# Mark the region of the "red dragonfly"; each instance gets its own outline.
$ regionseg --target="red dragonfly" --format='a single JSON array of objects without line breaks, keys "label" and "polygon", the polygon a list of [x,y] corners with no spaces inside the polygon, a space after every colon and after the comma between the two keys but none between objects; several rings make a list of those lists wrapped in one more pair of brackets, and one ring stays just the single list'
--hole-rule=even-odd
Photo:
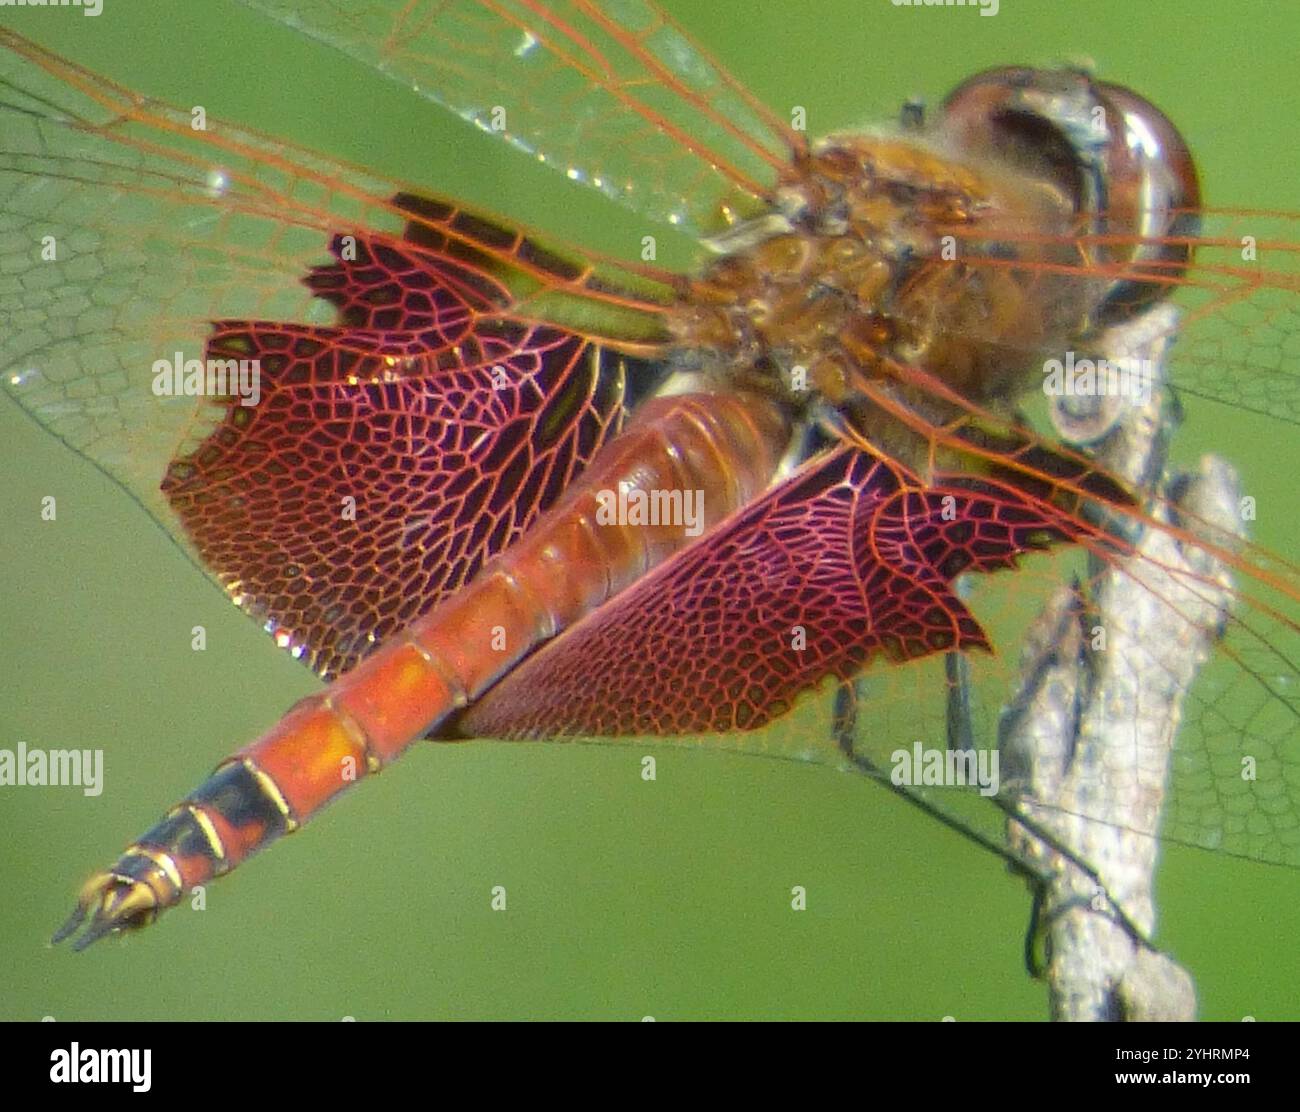
[{"label": "red dragonfly", "polygon": [[[1288,228],[1280,217],[1203,213],[1197,269],[1185,270],[1196,194],[1185,173],[1151,213],[1119,200],[1089,210],[1082,196],[1099,188],[1053,149],[1026,155],[1033,111],[1067,93],[1123,117],[1124,95],[1074,76],[1001,75],[966,87],[923,140],[840,138],[824,146],[753,100],[650,8],[519,4],[376,11],[370,24],[316,5],[317,32],[349,48],[384,41],[389,68],[490,129],[504,106],[504,135],[598,189],[703,238],[715,257],[689,274],[557,248],[503,221],[214,122],[206,129],[14,39],[6,73],[25,132],[6,132],[6,212],[44,221],[84,259],[88,235],[113,236],[108,273],[72,277],[106,292],[109,311],[56,336],[20,327],[6,352],[14,395],[51,428],[138,493],[281,643],[340,684],[246,749],[88,887],[68,929],[87,927],[79,942],[146,921],[423,737],[685,734],[755,730],[830,675],[848,678],[880,654],[922,692],[935,675],[907,661],[985,647],[988,636],[952,585],[960,574],[1011,565],[1021,553],[1071,543],[1112,564],[1131,554],[1094,510],[1151,528],[1159,522],[1122,479],[1030,428],[1011,398],[1046,358],[1170,291],[1182,291],[1193,320],[1181,345],[1183,382],[1244,406],[1242,337],[1266,335],[1294,306],[1293,274],[1233,262],[1249,227]],[[1294,573],[1286,564],[1221,540],[1208,543],[1243,583],[1222,653],[1251,692],[1229,713],[1197,716],[1205,753],[1259,721],[1261,758],[1284,762],[1294,734]],[[213,404],[155,390],[158,354],[194,353],[212,319],[205,355],[259,362],[257,404],[224,394]],[[594,527],[605,491],[646,490],[701,495],[703,522]],[[513,61],[547,85],[544,107],[507,87],[489,109],[479,87],[454,100],[465,61],[433,51],[445,41],[480,44],[482,82]],[[1292,863],[1285,827],[1238,830],[1220,816],[1220,849]],[[1279,359],[1263,389],[1273,415],[1289,419],[1289,365]],[[1177,816],[1174,837],[1205,841],[1204,816]],[[315,306],[291,304],[291,280],[304,276]]]}]

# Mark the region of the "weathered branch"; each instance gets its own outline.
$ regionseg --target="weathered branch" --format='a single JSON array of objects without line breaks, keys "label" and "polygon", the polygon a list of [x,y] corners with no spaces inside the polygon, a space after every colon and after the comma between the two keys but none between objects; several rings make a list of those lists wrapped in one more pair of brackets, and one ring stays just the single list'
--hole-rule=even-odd
[{"label": "weathered branch", "polygon": [[[1150,944],[1156,919],[1153,885],[1158,852],[1157,833],[1184,699],[1222,626],[1232,587],[1226,570],[1210,556],[1161,529],[1147,528],[1135,540],[1137,553],[1113,567],[1097,560],[1086,588],[1063,588],[1033,626],[1025,646],[1020,686],[1004,715],[1000,736],[1003,766],[1022,792],[1018,808],[1039,834],[1012,820],[1007,833],[1012,849],[1050,877],[1039,910],[1052,1017],[1064,1020],[1193,1019],[1197,1002],[1191,975]],[[1147,508],[1154,519],[1167,522],[1176,513],[1186,530],[1208,525],[1216,537],[1239,535],[1236,477],[1224,463],[1207,457],[1194,477],[1166,474],[1163,449],[1169,428],[1163,374],[1169,339],[1177,329],[1175,311],[1164,305],[1105,337],[1099,354],[1111,360],[1130,355],[1149,360],[1157,379],[1148,402],[1120,406],[1115,424],[1091,449],[1105,468],[1154,493]]]}]

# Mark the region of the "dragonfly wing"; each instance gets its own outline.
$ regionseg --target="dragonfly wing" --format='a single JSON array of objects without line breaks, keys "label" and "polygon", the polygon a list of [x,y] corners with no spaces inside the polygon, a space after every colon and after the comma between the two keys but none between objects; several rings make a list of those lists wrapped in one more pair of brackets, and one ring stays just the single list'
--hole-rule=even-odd
[{"label": "dragonfly wing", "polygon": [[1172,381],[1181,394],[1224,404],[1229,412],[1248,412],[1265,417],[1278,438],[1294,442],[1294,426],[1300,424],[1300,245],[1300,219],[1289,213],[1203,212],[1193,265],[1176,284],[1185,310],[1178,341],[1172,352]]},{"label": "dragonfly wing", "polygon": [[946,651],[988,648],[984,631],[949,585],[962,571],[1014,566],[1018,554],[1047,545],[1065,524],[1051,511],[980,483],[924,486],[906,471],[843,446],[816,458],[752,504],[532,656],[469,711],[461,726],[468,734],[504,737],[567,735],[666,735],[755,729],[787,711],[797,696],[832,674],[846,679],[877,655],[899,663]]},{"label": "dragonfly wing", "polygon": [[346,671],[371,647],[471,579],[486,560],[512,543],[584,468],[597,448],[622,425],[622,361],[572,332],[504,320],[482,321],[451,345],[422,349],[419,334],[319,328],[251,322],[219,322],[208,349],[209,356],[258,359],[262,366],[260,402],[247,410],[237,399],[227,404],[224,422],[196,451],[172,463],[162,488],[202,559],[239,603],[264,622],[279,642],[326,676]]},{"label": "dragonfly wing", "polygon": [[[545,508],[621,421],[623,364],[587,333],[543,323],[528,313],[543,298],[553,318],[582,310],[590,332],[609,309],[607,331],[653,346],[659,323],[655,301],[625,294],[607,274],[555,254],[518,231],[339,164],[215,122],[196,133],[189,115],[141,98],[0,29],[0,230],[0,293],[8,318],[0,342],[0,366],[9,395],[56,435],[119,481],[285,644],[328,675],[348,667],[371,642],[461,583]],[[206,358],[247,363],[259,396],[244,394],[183,369]]]},{"label": "dragonfly wing", "polygon": [[416,2],[394,7],[362,0],[243,0],[247,5],[344,51],[488,132],[498,135],[554,168],[652,217],[698,233],[716,230],[720,202],[770,197],[780,168],[805,147],[803,137],[774,116],[652,4],[639,0],[617,2],[509,0]]}]

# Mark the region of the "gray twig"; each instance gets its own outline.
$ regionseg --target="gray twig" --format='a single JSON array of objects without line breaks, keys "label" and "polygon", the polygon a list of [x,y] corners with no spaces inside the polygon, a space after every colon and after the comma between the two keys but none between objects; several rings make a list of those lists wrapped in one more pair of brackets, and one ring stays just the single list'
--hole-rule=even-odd
[{"label": "gray twig", "polygon": [[[1232,590],[1228,572],[1209,554],[1161,528],[1128,531],[1137,551],[1118,563],[1094,560],[1087,585],[1062,588],[1031,629],[1024,651],[1019,689],[1004,713],[1000,734],[1003,768],[1019,788],[1018,810],[1039,832],[1009,821],[1008,838],[1013,851],[1050,877],[1038,908],[1052,1017],[1063,1020],[1193,1019],[1196,1006],[1194,984],[1189,973],[1151,943],[1157,917],[1153,889],[1158,850],[1157,836],[1184,698],[1223,624]],[[1113,361],[1124,355],[1148,360],[1155,380],[1148,400],[1119,406],[1107,431],[1089,446],[1104,468],[1153,493],[1146,508],[1151,518],[1218,541],[1240,535],[1236,476],[1225,463],[1207,457],[1194,477],[1165,472],[1165,442],[1172,423],[1162,372],[1178,319],[1172,307],[1161,306],[1103,337],[1099,355]]]}]

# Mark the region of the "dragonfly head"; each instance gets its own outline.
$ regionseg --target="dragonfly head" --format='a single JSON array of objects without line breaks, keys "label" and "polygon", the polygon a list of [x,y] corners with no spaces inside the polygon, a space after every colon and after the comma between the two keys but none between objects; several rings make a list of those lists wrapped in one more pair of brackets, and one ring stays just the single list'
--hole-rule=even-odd
[{"label": "dragonfly head", "polygon": [[1087,263],[1115,274],[1093,316],[1093,326],[1104,327],[1137,315],[1175,288],[1191,257],[1189,241],[1198,232],[1199,180],[1188,146],[1169,118],[1152,103],[1126,87],[1098,81],[1082,71],[1005,67],[982,72],[959,85],[943,103],[940,131],[963,153],[1004,166],[1057,190],[1076,215]]}]

